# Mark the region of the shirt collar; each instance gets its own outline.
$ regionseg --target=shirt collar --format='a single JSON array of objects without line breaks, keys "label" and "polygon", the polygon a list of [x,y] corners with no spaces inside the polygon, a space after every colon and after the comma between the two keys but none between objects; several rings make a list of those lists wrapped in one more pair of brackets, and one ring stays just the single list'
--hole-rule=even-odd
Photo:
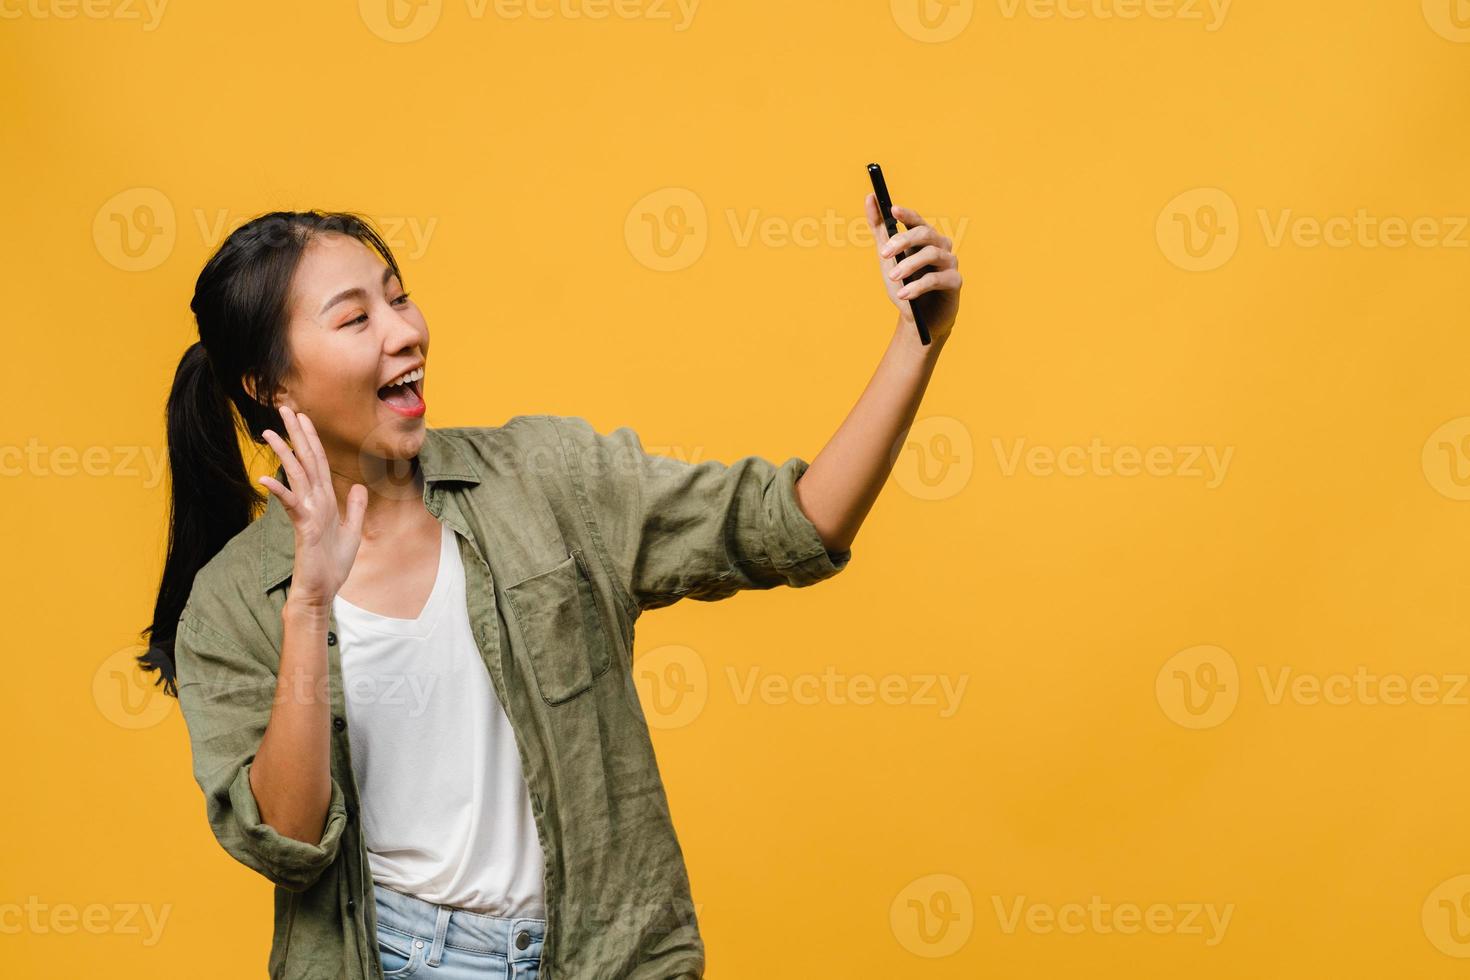
[{"label": "shirt collar", "polygon": [[[459,441],[441,429],[425,428],[425,437],[417,457],[424,479],[424,498],[426,505],[435,483],[452,480],[472,484],[481,482],[480,472],[471,456],[463,451]],[[265,511],[259,519],[262,523],[262,590],[269,592],[291,576],[294,565],[295,533],[291,520],[278,496],[270,492]],[[279,482],[286,483],[284,466],[279,466],[274,475]]]}]

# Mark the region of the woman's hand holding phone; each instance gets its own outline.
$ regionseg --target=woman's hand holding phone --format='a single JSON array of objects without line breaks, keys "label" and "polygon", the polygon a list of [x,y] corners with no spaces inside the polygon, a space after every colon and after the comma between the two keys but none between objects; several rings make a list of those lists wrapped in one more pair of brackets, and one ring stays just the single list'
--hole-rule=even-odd
[{"label": "woman's hand holding phone", "polygon": [[[941,234],[912,209],[890,204],[888,215],[884,215],[879,195],[887,196],[881,172],[874,163],[868,167],[876,190],[865,198],[865,211],[870,230],[874,236],[885,288],[904,321],[917,329],[923,343],[942,342],[948,337],[957,316],[962,279],[951,239]],[[903,223],[906,230],[894,234],[889,231],[895,219]]]}]

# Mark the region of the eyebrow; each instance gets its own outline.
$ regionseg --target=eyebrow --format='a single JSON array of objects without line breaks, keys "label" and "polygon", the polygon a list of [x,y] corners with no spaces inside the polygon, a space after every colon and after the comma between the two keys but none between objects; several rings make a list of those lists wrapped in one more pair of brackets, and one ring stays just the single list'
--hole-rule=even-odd
[{"label": "eyebrow", "polygon": [[[326,313],[331,307],[344,300],[350,298],[366,296],[366,291],[359,287],[352,287],[333,296],[323,305],[318,315]],[[384,267],[381,284],[385,287],[394,276],[394,272],[391,266]]]}]

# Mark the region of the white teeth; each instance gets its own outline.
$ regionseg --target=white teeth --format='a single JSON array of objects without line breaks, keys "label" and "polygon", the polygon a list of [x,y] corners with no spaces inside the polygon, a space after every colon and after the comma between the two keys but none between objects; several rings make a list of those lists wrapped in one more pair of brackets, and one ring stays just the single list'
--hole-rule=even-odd
[{"label": "white teeth", "polygon": [[388,383],[385,387],[392,387],[415,381],[423,377],[423,368],[417,368]]}]

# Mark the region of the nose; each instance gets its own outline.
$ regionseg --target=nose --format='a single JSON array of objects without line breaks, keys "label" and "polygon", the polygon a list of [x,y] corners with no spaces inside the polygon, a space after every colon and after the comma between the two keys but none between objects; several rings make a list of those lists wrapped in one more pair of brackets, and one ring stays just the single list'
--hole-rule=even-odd
[{"label": "nose", "polygon": [[390,314],[386,321],[389,325],[385,339],[385,350],[390,355],[412,352],[417,348],[427,347],[427,327],[389,304]]}]

